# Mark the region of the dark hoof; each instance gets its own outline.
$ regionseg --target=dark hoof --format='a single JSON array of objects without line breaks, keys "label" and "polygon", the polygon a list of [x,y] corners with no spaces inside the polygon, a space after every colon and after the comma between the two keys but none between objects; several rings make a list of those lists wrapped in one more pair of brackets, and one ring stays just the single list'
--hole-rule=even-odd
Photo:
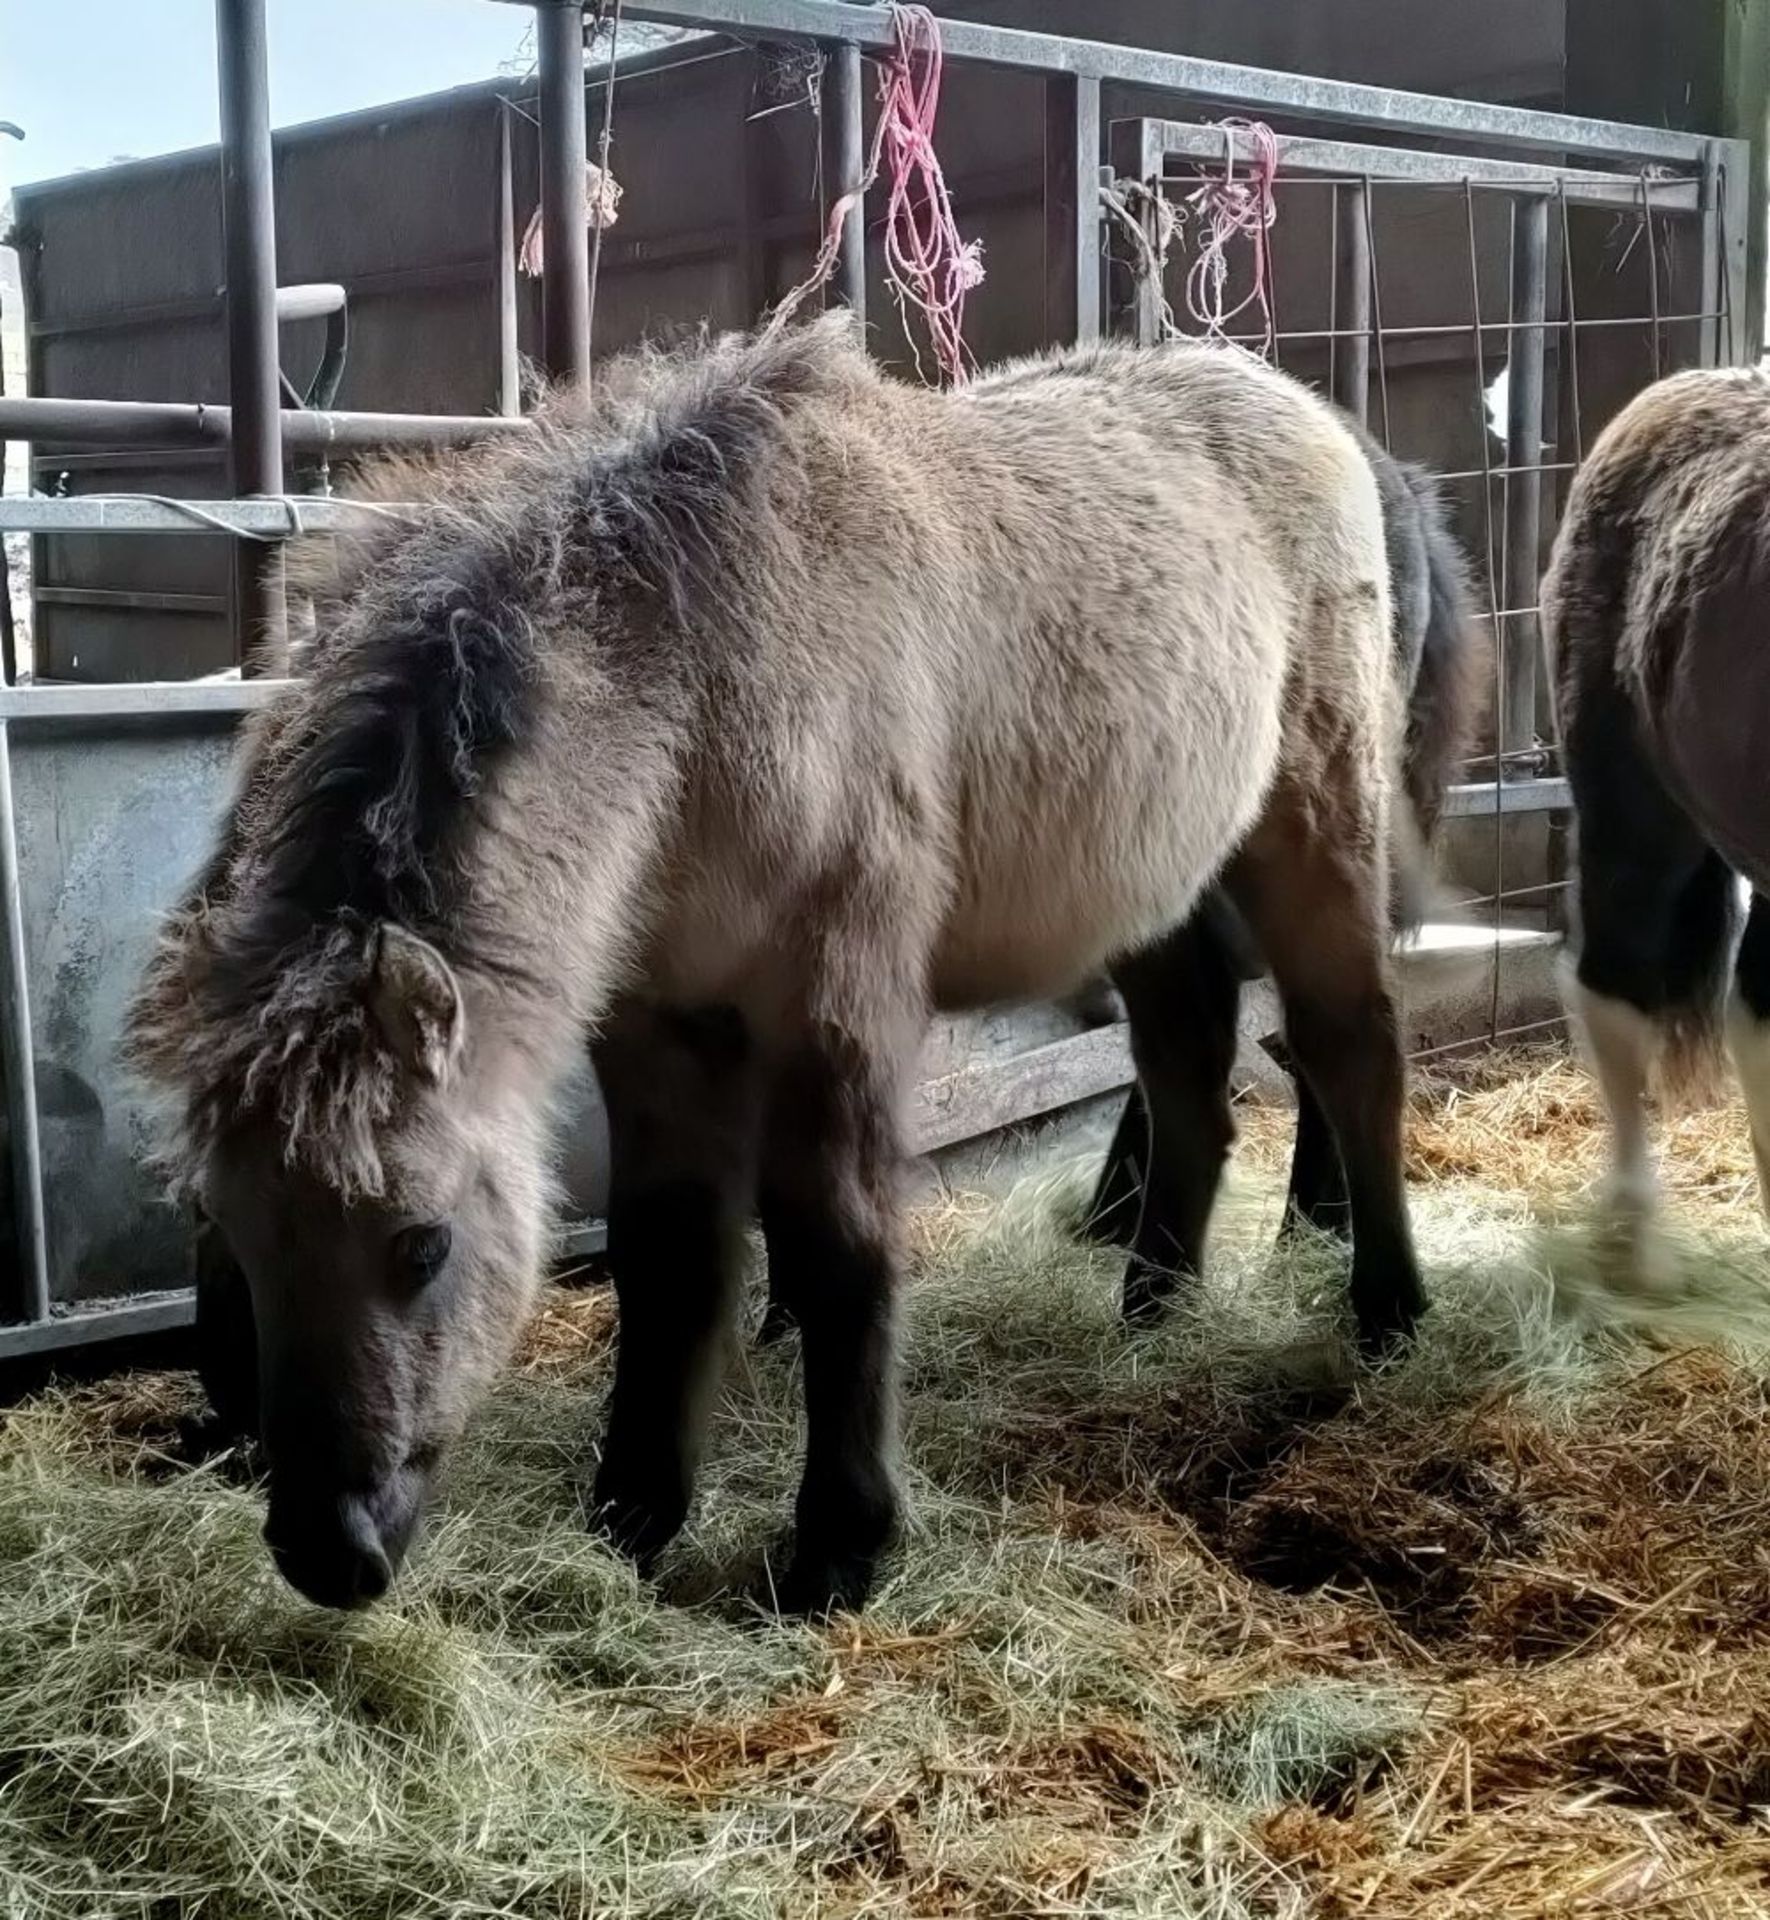
[{"label": "dark hoof", "polygon": [[789,1308],[779,1301],[770,1300],[761,1321],[757,1336],[758,1344],[764,1346],[776,1345],[790,1335],[797,1328],[797,1322]]},{"label": "dark hoof", "polygon": [[1390,1297],[1379,1304],[1359,1304],[1357,1308],[1357,1344],[1361,1356],[1372,1366],[1390,1365],[1403,1357],[1411,1345],[1419,1321],[1429,1305],[1423,1295]]},{"label": "dark hoof", "polygon": [[1122,1316],[1127,1327],[1139,1330],[1151,1329],[1162,1321],[1181,1284],[1182,1275],[1152,1267],[1134,1256],[1127,1266],[1123,1285]]},{"label": "dark hoof", "polygon": [[1127,1209],[1108,1204],[1090,1211],[1082,1221],[1079,1230],[1081,1238],[1098,1246],[1129,1250],[1134,1237],[1137,1220],[1136,1206]]},{"label": "dark hoof", "polygon": [[1293,1244],[1307,1233],[1319,1233],[1349,1246],[1353,1240],[1349,1209],[1339,1205],[1327,1205],[1308,1212],[1291,1205],[1287,1207],[1278,1233],[1278,1243],[1281,1248]]},{"label": "dark hoof", "polygon": [[688,1501],[678,1493],[620,1488],[599,1476],[594,1494],[590,1518],[591,1528],[637,1565],[641,1573],[649,1573],[657,1558],[685,1524]]},{"label": "dark hoof", "polygon": [[877,1557],[852,1555],[797,1554],[784,1577],[771,1588],[765,1585],[761,1597],[784,1617],[801,1617],[816,1621],[840,1612],[857,1612],[863,1609],[874,1585],[877,1569]]},{"label": "dark hoof", "polygon": [[178,1422],[179,1453],[184,1462],[194,1467],[237,1454],[242,1475],[250,1477],[256,1443],[255,1436],[239,1431],[235,1424],[214,1413],[181,1416]]}]

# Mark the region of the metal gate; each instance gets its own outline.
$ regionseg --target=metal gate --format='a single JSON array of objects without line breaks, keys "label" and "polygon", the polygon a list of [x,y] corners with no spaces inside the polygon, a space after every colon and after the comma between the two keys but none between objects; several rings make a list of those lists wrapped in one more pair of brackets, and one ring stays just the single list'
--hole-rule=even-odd
[{"label": "metal gate", "polygon": [[[1463,828],[1460,867],[1478,873],[1462,945],[1489,948],[1487,1017],[1481,1027],[1424,1052],[1523,1038],[1560,1022],[1559,1013],[1508,1022],[1508,971],[1561,932],[1564,920],[1566,780],[1561,776],[1541,640],[1538,588],[1566,489],[1596,428],[1643,384],[1686,366],[1732,363],[1744,349],[1745,164],[1729,143],[1710,140],[1686,167],[1628,162],[1604,141],[1582,150],[1540,159],[1279,135],[1264,299],[1256,309],[1247,258],[1221,296],[1240,316],[1228,336],[1327,390],[1395,455],[1427,464],[1456,509],[1493,644],[1494,677],[1487,735],[1446,804],[1448,820],[1492,822],[1477,842]],[[1143,117],[1110,128],[1114,208],[1135,211],[1137,230],[1119,234],[1114,302],[1123,328],[1144,342],[1197,327],[1178,291],[1199,265],[1199,239],[1184,210],[1229,166],[1247,175],[1259,157],[1248,129]],[[1446,414],[1471,430],[1452,437],[1462,456],[1445,459]],[[1398,271],[1426,251],[1436,272]]]}]

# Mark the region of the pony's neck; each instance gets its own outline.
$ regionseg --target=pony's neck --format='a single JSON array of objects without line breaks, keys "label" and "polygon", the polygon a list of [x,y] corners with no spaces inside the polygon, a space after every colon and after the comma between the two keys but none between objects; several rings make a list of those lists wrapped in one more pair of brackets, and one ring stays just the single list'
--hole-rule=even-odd
[{"label": "pony's neck", "polygon": [[512,1017],[548,1056],[570,1051],[634,977],[661,902],[661,875],[680,804],[688,701],[638,704],[614,698],[604,689],[591,701],[564,698],[531,752],[500,781],[493,832],[482,854],[484,877],[476,907],[498,944],[515,962]]}]

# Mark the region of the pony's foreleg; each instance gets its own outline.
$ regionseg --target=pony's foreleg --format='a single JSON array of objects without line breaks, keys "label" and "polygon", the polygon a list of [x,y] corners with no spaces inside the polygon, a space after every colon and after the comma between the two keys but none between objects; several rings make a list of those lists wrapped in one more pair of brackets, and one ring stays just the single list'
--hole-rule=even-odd
[{"label": "pony's foreleg", "polygon": [[1240,983],[1233,961],[1202,918],[1195,919],[1143,952],[1115,964],[1114,976],[1129,1013],[1133,1051],[1150,1130],[1140,1212],[1124,1285],[1124,1316],[1134,1323],[1153,1319],[1178,1285],[1198,1275],[1222,1169],[1235,1135],[1229,1100]]},{"label": "pony's foreleg", "polygon": [[[1332,1130],[1345,1174],[1354,1241],[1351,1293],[1362,1345],[1375,1351],[1406,1335],[1426,1305],[1408,1223],[1402,1164],[1405,1073],[1397,1016],[1388,976],[1388,909],[1382,873],[1381,835],[1358,813],[1356,778],[1347,776],[1343,808],[1330,810],[1323,796],[1275,796],[1266,818],[1231,870],[1228,883],[1269,961],[1284,1008],[1287,1041]],[[1323,818],[1338,832],[1322,832]]]},{"label": "pony's foreleg", "polygon": [[772,1291],[800,1326],[807,1419],[806,1459],[797,1501],[794,1558],[775,1595],[784,1610],[817,1614],[862,1604],[899,1521],[895,1316],[901,1258],[899,1092],[914,1056],[921,1018],[906,994],[887,1007],[857,1005],[861,995],[818,982],[808,1012],[784,1038],[769,1101],[763,1178]]},{"label": "pony's foreleg", "polygon": [[1759,1179],[1761,1205],[1770,1214],[1770,897],[1755,892],[1738,954],[1728,1021],[1729,1047],[1746,1105]]},{"label": "pony's foreleg", "polygon": [[616,1021],[592,1050],[609,1118],[611,1153],[608,1256],[619,1308],[615,1377],[594,1499],[596,1520],[622,1549],[646,1565],[677,1532],[686,1517],[717,1379],[723,1336],[734,1305],[743,1234],[753,1201],[762,1073],[738,1016],[722,1009],[693,1014],[630,1014]]}]

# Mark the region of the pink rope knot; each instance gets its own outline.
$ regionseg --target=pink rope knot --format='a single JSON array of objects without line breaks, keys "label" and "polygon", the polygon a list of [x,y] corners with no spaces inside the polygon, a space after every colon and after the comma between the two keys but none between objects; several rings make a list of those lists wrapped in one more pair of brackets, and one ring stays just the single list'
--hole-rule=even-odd
[{"label": "pink rope knot", "polygon": [[[1229,326],[1251,307],[1259,307],[1268,352],[1274,344],[1275,326],[1272,308],[1272,259],[1270,234],[1278,216],[1274,189],[1279,163],[1277,137],[1265,123],[1231,118],[1217,123],[1226,133],[1226,155],[1222,175],[1200,174],[1198,186],[1187,196],[1187,206],[1199,225],[1198,251],[1188,273],[1185,291],[1187,309],[1206,339],[1225,339]],[[1237,240],[1247,240],[1252,246],[1253,283],[1248,293],[1232,307],[1226,306],[1230,249]],[[1247,134],[1254,151],[1245,173],[1238,173],[1236,134]]]},{"label": "pink rope knot", "polygon": [[[616,223],[623,189],[613,175],[593,161],[586,165],[586,222],[590,229],[604,229]],[[544,267],[542,209],[537,205],[525,230],[518,251],[518,268],[526,277],[539,277]]]},{"label": "pink rope knot", "polygon": [[922,315],[937,364],[949,383],[964,384],[975,362],[963,337],[964,296],[985,279],[981,241],[961,239],[934,141],[943,66],[942,40],[935,16],[923,5],[892,5],[895,45],[880,63],[878,120],[863,179],[831,207],[822,244],[809,276],[778,305],[766,331],[775,334],[834,274],[846,225],[864,195],[888,168],[889,188],[884,224],[885,269],[889,287],[905,316],[906,332],[921,373],[921,361],[908,320],[909,307]]},{"label": "pink rope knot", "polygon": [[934,140],[943,69],[943,49],[938,22],[925,5],[898,5],[892,9],[896,46],[881,68],[879,133],[890,181],[885,220],[885,260],[887,277],[901,310],[912,306],[924,317],[936,361],[949,382],[962,385],[974,363],[963,337],[964,296],[985,279],[981,243],[961,239]]}]

